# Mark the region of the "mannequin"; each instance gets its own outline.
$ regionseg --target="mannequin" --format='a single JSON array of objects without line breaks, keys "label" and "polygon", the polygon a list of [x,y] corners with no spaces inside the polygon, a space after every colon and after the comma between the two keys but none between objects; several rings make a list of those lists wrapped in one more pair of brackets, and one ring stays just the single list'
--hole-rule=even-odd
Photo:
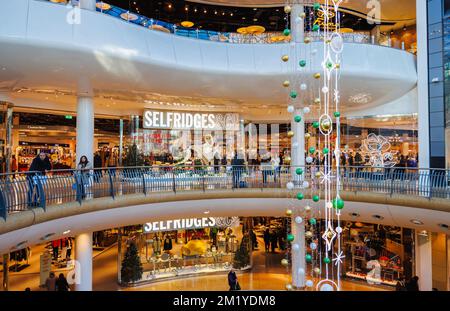
[{"label": "mannequin", "polygon": [[172,250],[173,245],[172,244],[172,239],[170,235],[166,235],[164,240],[163,249],[164,251],[168,251]]}]

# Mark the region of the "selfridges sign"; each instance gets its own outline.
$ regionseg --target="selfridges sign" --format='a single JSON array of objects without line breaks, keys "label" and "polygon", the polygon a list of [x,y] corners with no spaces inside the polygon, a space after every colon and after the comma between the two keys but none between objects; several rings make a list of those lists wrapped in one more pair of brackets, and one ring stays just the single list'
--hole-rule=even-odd
[{"label": "selfridges sign", "polygon": [[147,129],[163,129],[186,130],[239,130],[239,115],[235,113],[223,114],[199,113],[177,112],[165,111],[145,110],[143,117],[143,127]]},{"label": "selfridges sign", "polygon": [[159,232],[166,231],[171,231],[185,229],[196,229],[212,227],[224,228],[229,227],[234,227],[239,225],[239,217],[206,217],[204,218],[198,218],[182,219],[162,221],[152,222],[144,224],[143,229],[145,233]]}]

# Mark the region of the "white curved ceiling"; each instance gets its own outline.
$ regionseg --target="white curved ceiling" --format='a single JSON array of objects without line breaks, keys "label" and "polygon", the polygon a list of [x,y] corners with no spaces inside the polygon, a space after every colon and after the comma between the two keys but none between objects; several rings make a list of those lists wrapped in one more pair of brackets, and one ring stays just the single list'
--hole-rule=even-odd
[{"label": "white curved ceiling", "polygon": [[[1,3],[0,18],[3,22],[0,33],[0,90],[12,99],[17,98],[24,105],[34,106],[33,99],[43,93],[42,102],[51,101],[58,105],[74,106],[76,94],[94,94],[96,103],[104,104],[103,109],[119,115],[130,114],[130,108],[153,108],[148,100],[177,101],[186,102],[199,109],[226,110],[256,109],[260,110],[285,109],[289,90],[281,88],[281,82],[289,77],[289,65],[280,61],[281,55],[290,54],[293,59],[307,58],[311,49],[319,50],[310,61],[312,65],[296,76],[313,85],[312,74],[320,69],[322,49],[317,45],[298,45],[295,50],[289,44],[263,45],[230,44],[185,38],[149,30],[103,14],[82,10],[80,25],[71,25],[66,22],[67,9],[63,6],[31,0],[16,0]],[[415,87],[417,78],[414,56],[401,50],[361,44],[346,44],[344,51],[341,78],[341,98],[344,108],[364,108],[377,106],[399,98]],[[352,101],[354,97],[366,99],[362,102]],[[62,98],[56,99],[59,91]],[[67,100],[61,100],[65,96],[69,96]]]},{"label": "white curved ceiling", "polygon": [[[11,250],[11,248],[22,242],[26,241],[21,247],[34,245],[42,242],[42,236],[53,233],[50,239],[56,239],[64,236],[63,232],[70,230],[70,235],[101,230],[130,225],[141,224],[152,221],[184,218],[207,217],[224,217],[239,216],[243,217],[262,216],[284,216],[286,208],[292,206],[292,198],[228,198],[224,199],[194,200],[158,203],[116,208],[57,219],[0,235],[0,253]],[[450,213],[432,210],[382,204],[352,202],[348,200],[342,213],[342,220],[356,221],[380,224],[441,232],[448,234],[448,230],[441,229],[437,224],[442,223],[450,223]],[[422,221],[424,225],[418,226],[411,223],[412,218]],[[379,220],[375,219],[372,215],[379,215],[385,219]],[[304,200],[304,204],[312,204],[312,200]],[[352,213],[358,213],[357,217],[351,216]],[[210,211],[206,216],[204,211]]]}]

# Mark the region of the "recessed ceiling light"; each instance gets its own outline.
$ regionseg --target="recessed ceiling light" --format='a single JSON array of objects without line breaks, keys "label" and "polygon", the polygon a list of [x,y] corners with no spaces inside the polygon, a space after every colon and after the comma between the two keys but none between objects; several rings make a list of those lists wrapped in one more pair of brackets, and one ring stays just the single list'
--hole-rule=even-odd
[{"label": "recessed ceiling light", "polygon": [[428,232],[425,230],[423,230],[419,232],[418,235],[426,237],[428,236]]},{"label": "recessed ceiling light", "polygon": [[253,21],[255,21],[255,22],[259,20],[256,18],[254,18]]},{"label": "recessed ceiling light", "polygon": [[348,214],[352,217],[358,217],[361,215],[357,213],[350,213]]},{"label": "recessed ceiling light", "polygon": [[441,223],[442,224],[438,224],[438,225],[440,228],[448,230],[449,229],[449,225]]},{"label": "recessed ceiling light", "polygon": [[54,233],[49,233],[47,234],[40,239],[42,240],[46,240],[52,236],[56,234]]},{"label": "recessed ceiling light", "polygon": [[65,235],[71,232],[71,230],[67,230],[62,233]]},{"label": "recessed ceiling light", "polygon": [[247,19],[245,18],[247,17],[242,17],[243,20]]},{"label": "recessed ceiling light", "polygon": [[411,219],[410,222],[416,225],[423,225],[423,222],[419,220],[415,219]]},{"label": "recessed ceiling light", "polygon": [[374,218],[378,220],[382,220],[385,218],[383,216],[379,215],[372,215],[372,218]]},{"label": "recessed ceiling light", "polygon": [[204,211],[204,214],[209,214],[210,212],[211,211],[208,210]]},{"label": "recessed ceiling light", "polygon": [[25,240],[20,242],[14,247],[18,248],[22,246],[27,243],[29,242],[26,240]]}]

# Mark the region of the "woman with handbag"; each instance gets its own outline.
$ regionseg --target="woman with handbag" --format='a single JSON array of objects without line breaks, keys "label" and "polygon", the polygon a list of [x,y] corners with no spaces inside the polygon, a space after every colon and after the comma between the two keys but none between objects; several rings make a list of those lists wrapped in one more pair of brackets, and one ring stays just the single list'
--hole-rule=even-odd
[{"label": "woman with handbag", "polygon": [[81,196],[83,200],[86,196],[86,189],[85,187],[89,185],[90,171],[92,168],[92,166],[85,155],[81,156],[80,160],[77,166],[77,170],[79,170],[78,174],[81,192]]}]

